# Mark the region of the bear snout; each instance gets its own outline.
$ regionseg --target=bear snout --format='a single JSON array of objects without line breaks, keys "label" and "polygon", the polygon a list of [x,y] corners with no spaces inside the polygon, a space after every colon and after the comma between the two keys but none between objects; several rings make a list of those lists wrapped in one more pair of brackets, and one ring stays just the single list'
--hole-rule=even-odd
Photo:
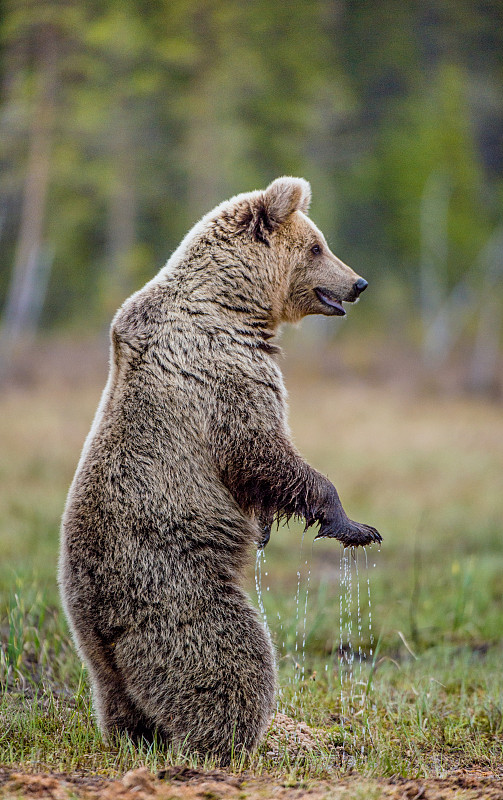
[{"label": "bear snout", "polygon": [[326,287],[315,287],[314,292],[318,299],[322,304],[324,308],[323,313],[334,315],[344,316],[346,312],[342,306],[342,302],[348,302],[352,303],[359,299],[359,295],[368,287],[368,282],[363,278],[358,278],[351,286],[345,294],[337,293]]}]

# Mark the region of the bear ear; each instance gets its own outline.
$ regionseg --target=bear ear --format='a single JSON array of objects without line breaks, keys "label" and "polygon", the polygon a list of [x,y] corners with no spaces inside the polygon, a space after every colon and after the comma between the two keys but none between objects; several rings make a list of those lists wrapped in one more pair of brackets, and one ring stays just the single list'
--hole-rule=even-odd
[{"label": "bear ear", "polygon": [[263,196],[264,206],[272,227],[276,227],[286,221],[291,214],[298,210],[306,213],[309,208],[311,197],[311,188],[309,183],[303,178],[286,177],[281,177],[272,182],[264,192]]},{"label": "bear ear", "polygon": [[269,234],[275,230],[287,220],[296,210],[307,213],[311,197],[311,191],[310,184],[302,178],[283,177],[275,180],[262,192],[254,192],[239,210],[237,216],[238,230],[244,230],[251,234],[254,239],[269,246]]}]

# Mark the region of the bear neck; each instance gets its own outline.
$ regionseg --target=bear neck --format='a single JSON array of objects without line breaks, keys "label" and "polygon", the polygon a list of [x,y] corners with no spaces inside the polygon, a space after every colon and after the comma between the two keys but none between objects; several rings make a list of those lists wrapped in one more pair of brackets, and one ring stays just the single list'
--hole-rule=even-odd
[{"label": "bear neck", "polygon": [[168,271],[169,284],[176,294],[176,303],[180,309],[200,318],[205,317],[233,330],[246,330],[265,340],[272,338],[277,332],[281,319],[281,313],[270,277],[263,269],[261,265],[254,265],[240,257],[233,258],[229,255],[224,259],[219,253],[203,259],[191,257],[188,252],[183,260]]}]

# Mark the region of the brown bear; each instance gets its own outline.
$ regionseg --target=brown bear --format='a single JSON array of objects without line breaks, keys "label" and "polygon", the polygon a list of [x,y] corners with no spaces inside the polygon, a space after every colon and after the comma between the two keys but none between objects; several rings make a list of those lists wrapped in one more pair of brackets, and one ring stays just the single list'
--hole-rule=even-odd
[{"label": "brown bear", "polygon": [[233,753],[254,749],[270,720],[275,694],[275,660],[270,638],[242,587],[243,574],[253,545],[265,545],[273,518],[301,516],[308,526],[319,523],[318,536],[338,538],[346,547],[381,541],[376,529],[348,520],[333,484],[303,460],[289,439],[284,385],[271,340],[282,321],[296,322],[308,314],[344,315],[343,301],[354,302],[368,284],[331,253],[323,236],[307,216],[311,188],[305,180],[285,177],[274,181],[266,190],[241,194],[215,208],[192,229],[158,275],[125,302],[112,323],[109,378],[69,492],[62,526],[60,585],[64,605],[79,652],[89,671],[99,724],[106,734],[126,732],[134,737],[157,735],[174,746],[229,762]]}]

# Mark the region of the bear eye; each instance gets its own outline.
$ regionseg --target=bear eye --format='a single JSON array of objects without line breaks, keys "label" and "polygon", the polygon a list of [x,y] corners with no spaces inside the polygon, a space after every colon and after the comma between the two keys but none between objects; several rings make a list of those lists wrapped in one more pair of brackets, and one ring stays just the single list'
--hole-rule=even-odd
[{"label": "bear eye", "polygon": [[316,244],[311,247],[311,252],[315,255],[319,255],[321,252],[321,246],[318,244]]}]

